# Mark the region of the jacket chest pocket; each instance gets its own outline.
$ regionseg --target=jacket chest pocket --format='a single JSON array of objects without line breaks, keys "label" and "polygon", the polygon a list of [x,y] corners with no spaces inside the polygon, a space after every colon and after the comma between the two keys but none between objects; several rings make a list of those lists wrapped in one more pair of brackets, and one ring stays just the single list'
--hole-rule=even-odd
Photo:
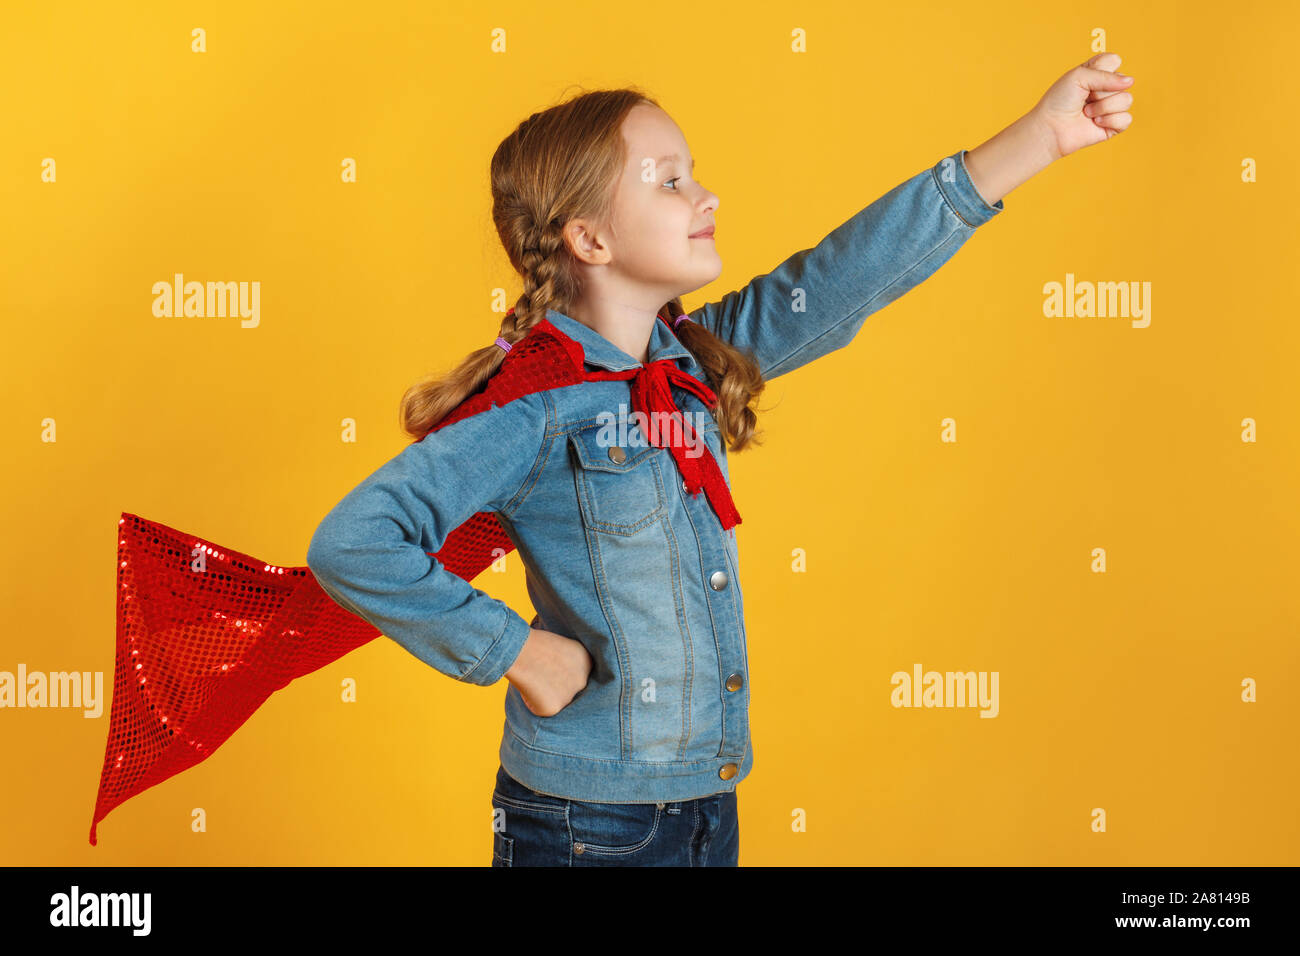
[{"label": "jacket chest pocket", "polygon": [[575,476],[575,486],[584,525],[596,531],[622,535],[636,534],[657,520],[665,511],[666,498],[658,460],[662,449],[646,444],[614,444],[603,438],[600,425],[571,434],[569,438]]}]

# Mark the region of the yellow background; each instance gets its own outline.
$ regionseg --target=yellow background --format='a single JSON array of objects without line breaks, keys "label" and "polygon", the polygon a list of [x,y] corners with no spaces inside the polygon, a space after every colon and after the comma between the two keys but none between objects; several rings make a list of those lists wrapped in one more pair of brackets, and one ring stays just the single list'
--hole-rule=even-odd
[{"label": "yellow background", "polygon": [[[423,372],[446,368],[496,335],[491,289],[520,290],[491,227],[486,168],[495,145],[523,118],[581,89],[641,84],[683,127],[702,182],[717,193],[722,279],[685,299],[692,309],[766,272],[905,179],[962,148],[972,149],[1029,109],[1055,79],[1089,57],[1095,27],[1135,77],[1132,129],[1060,162],[1005,198],[1005,209],[929,281],[869,319],[853,345],[768,385],[764,448],[731,456],[749,634],[755,769],[739,788],[742,864],[1296,864],[1297,573],[1297,130],[1292,96],[1297,7],[1273,2],[1049,5],[1026,3],[435,4],[387,3],[21,4],[6,9],[0,56],[7,119],[0,165],[5,354],[1,670],[100,670],[112,689],[116,519],[128,510],[280,565],[301,565],[315,525],[346,492],[406,445],[395,416],[401,391]],[[117,807],[86,842],[109,722],[69,710],[0,710],[4,770],[0,862],[19,864],[485,864],[505,686],[458,685],[383,638],[277,693],[212,758]],[[889,675],[919,662],[927,669],[999,671],[1001,711],[891,708]],[[153,282],[186,279],[262,282],[261,323],[152,316]],[[1150,328],[1104,318],[1044,318],[1043,284],[1077,280],[1152,282]],[[507,574],[484,573],[475,583],[532,617],[516,555]],[[358,680],[359,702],[339,703],[340,681]],[[342,158],[358,159],[358,183],[340,183]],[[359,421],[358,444],[339,441],[344,417]],[[791,29],[807,30],[808,53],[790,53]],[[956,418],[958,443],[938,441],[943,418]],[[1258,160],[1258,183],[1241,183],[1242,158]],[[191,808],[207,810],[207,832],[190,832]],[[44,157],[57,160],[57,184],[39,181]],[[190,52],[193,27],[207,30],[207,53]],[[507,53],[490,52],[494,27],[507,30]],[[44,417],[57,420],[57,443],[39,440]],[[1245,417],[1258,421],[1258,443],[1240,441]],[[807,551],[807,573],[791,572],[792,549]],[[1258,703],[1241,702],[1246,677],[1258,681]],[[1096,547],[1107,549],[1107,573],[1090,571]],[[807,811],[807,832],[791,832],[795,808]]]}]

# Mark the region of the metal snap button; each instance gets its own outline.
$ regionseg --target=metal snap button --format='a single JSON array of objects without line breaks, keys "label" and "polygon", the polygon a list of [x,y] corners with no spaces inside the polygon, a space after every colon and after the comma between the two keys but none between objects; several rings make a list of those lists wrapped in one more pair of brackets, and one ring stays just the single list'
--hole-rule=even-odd
[{"label": "metal snap button", "polygon": [[727,677],[725,685],[728,691],[738,691],[743,685],[743,679],[741,675],[737,673],[733,673]]},{"label": "metal snap button", "polygon": [[608,453],[610,460],[617,464],[623,464],[627,457],[625,450],[617,446],[610,448]]},{"label": "metal snap button", "polygon": [[580,854],[584,853],[585,849],[584,844],[580,842],[575,842],[573,846],[573,850],[576,854]]},{"label": "metal snap button", "polygon": [[733,763],[727,763],[720,768],[719,775],[721,779],[728,780],[737,775],[738,769],[737,765]]},{"label": "metal snap button", "polygon": [[721,591],[727,586],[728,580],[727,574],[721,570],[717,570],[711,575],[709,581],[711,588],[717,591]]}]

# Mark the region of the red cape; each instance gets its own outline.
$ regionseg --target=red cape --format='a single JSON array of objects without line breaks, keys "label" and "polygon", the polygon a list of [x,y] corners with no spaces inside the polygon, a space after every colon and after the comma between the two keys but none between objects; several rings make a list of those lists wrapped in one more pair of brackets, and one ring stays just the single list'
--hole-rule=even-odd
[{"label": "red cape", "polygon": [[[89,839],[97,844],[97,823],[125,800],[208,758],[277,689],[334,661],[381,634],[374,626],[335,603],[320,587],[308,567],[280,567],[125,511],[120,517],[118,538],[116,658],[108,738]],[[585,371],[583,348],[543,318],[513,349],[482,391],[467,398],[430,432],[527,394],[588,381],[632,378],[634,405],[674,410],[668,384],[689,388],[713,407],[717,397],[705,386],[666,360],[623,373]],[[514,547],[492,511],[479,512],[451,532],[434,558],[468,582]],[[710,454],[688,458],[672,451],[691,489],[703,489],[725,529],[740,523],[724,479]]]}]

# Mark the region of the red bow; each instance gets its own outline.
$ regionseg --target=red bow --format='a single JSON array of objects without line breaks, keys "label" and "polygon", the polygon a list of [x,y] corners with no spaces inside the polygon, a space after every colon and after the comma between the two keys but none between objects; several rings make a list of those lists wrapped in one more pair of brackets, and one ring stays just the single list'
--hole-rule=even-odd
[{"label": "red bow", "polygon": [[[717,396],[708,386],[679,368],[672,359],[660,359],[638,368],[617,372],[589,372],[584,376],[586,380],[632,380],[631,393],[634,411],[642,413],[650,427],[642,429],[651,445],[669,448],[690,493],[695,494],[702,489],[725,531],[741,523],[724,476],[708,448],[673,400],[670,385],[674,384],[695,394],[712,410],[716,405]],[[688,454],[687,444],[698,451],[695,455]],[[667,422],[670,427],[660,427]]]}]

